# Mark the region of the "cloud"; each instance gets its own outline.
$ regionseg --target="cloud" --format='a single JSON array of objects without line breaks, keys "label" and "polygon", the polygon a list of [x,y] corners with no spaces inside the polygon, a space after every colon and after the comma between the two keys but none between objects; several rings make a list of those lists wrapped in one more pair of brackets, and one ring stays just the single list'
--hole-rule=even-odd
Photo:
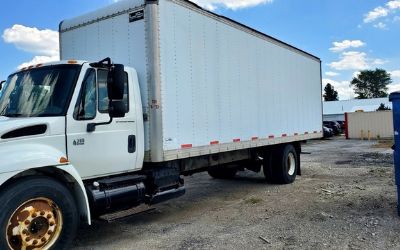
[{"label": "cloud", "polygon": [[[390,14],[396,13],[399,8],[400,10],[400,0],[391,0],[393,1],[388,1],[385,6],[379,6],[375,8],[371,11],[364,15],[364,23],[370,23],[375,21]],[[382,22],[378,22],[380,23],[374,25],[375,28],[386,29],[386,24]]]},{"label": "cloud", "polygon": [[59,49],[59,36],[57,31],[50,30],[48,29],[40,30],[34,27],[28,27],[16,24],[11,27],[5,30],[2,35],[3,39],[6,43],[10,43],[15,45],[18,49],[35,54],[50,56],[58,55]]},{"label": "cloud", "polygon": [[343,52],[339,61],[333,62],[327,65],[336,70],[364,70],[371,67],[375,65],[381,65],[387,62],[381,59],[374,59],[368,58],[366,53],[364,52],[350,51],[346,52]]},{"label": "cloud", "polygon": [[386,87],[388,87],[388,93],[397,92],[395,91],[400,91],[400,83],[396,84],[390,84]]},{"label": "cloud", "polygon": [[353,99],[355,95],[353,88],[350,86],[350,82],[348,81],[336,81],[331,79],[325,78],[323,80],[322,78],[323,87],[325,87],[327,83],[329,83],[334,86],[334,89],[338,92],[339,98],[340,100],[344,100]]},{"label": "cloud", "polygon": [[12,44],[18,49],[33,54],[34,56],[31,61],[23,63],[17,67],[22,68],[30,65],[49,62],[59,60],[59,36],[58,32],[48,29],[40,30],[34,27],[28,27],[18,24],[16,24],[11,27],[5,30],[2,35],[4,42]]},{"label": "cloud", "polygon": [[362,52],[351,51],[349,52],[344,52],[341,57],[339,61],[328,64],[331,68],[338,70],[362,70],[368,68],[366,53]]},{"label": "cloud", "polygon": [[325,72],[326,77],[327,76],[332,76],[330,77],[337,76],[339,75],[339,73],[328,71],[329,72]]},{"label": "cloud", "polygon": [[35,65],[43,63],[58,61],[59,60],[59,56],[57,55],[55,56],[35,56],[31,61],[23,63],[18,66],[18,70],[19,69],[33,65]]},{"label": "cloud", "polygon": [[393,71],[389,71],[390,74],[392,78],[399,78],[400,81],[400,70],[395,70]]},{"label": "cloud", "polygon": [[272,0],[190,0],[193,2],[204,8],[208,9],[209,10],[214,10],[218,8],[218,7],[222,7],[235,10],[244,8],[253,7],[262,4],[272,3],[274,1]]},{"label": "cloud", "polygon": [[344,40],[341,42],[333,42],[333,47],[328,50],[335,52],[339,52],[345,50],[349,48],[356,48],[360,47],[365,46],[365,43],[360,40]]},{"label": "cloud", "polygon": [[367,23],[372,22],[379,18],[387,16],[389,11],[385,8],[380,6],[378,7],[377,7],[373,10],[366,14],[364,18],[364,23]]},{"label": "cloud", "polygon": [[380,59],[373,59],[372,61],[372,65],[382,65],[386,63],[387,61]]},{"label": "cloud", "polygon": [[373,27],[384,30],[387,30],[387,25],[385,23],[381,22],[378,23],[373,25]]},{"label": "cloud", "polygon": [[386,5],[388,8],[393,10],[398,9],[400,8],[400,0],[392,0],[394,1],[389,1]]}]

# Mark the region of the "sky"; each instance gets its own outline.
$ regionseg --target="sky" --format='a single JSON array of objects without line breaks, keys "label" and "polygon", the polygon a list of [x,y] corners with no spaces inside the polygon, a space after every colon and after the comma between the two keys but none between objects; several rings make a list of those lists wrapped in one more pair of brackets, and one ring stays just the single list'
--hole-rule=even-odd
[{"label": "sky", "polygon": [[[393,81],[389,86],[389,92],[400,90],[400,0],[257,0],[192,0],[203,7],[242,23],[315,55],[322,59],[322,76],[323,86],[330,82],[339,93],[339,99],[344,100],[354,98],[354,93],[349,82],[362,70],[380,68],[384,69],[390,73]],[[0,22],[0,80],[6,79],[8,75],[22,67],[43,62],[58,60],[58,24],[62,21],[111,4],[117,0],[66,0],[62,1],[46,0],[16,0],[2,2],[2,9],[11,11],[2,11]]]}]

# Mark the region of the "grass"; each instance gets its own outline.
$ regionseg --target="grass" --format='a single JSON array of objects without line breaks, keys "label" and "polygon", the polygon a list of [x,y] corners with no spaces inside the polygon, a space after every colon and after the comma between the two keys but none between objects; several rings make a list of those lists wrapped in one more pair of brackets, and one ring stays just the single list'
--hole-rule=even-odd
[{"label": "grass", "polygon": [[393,146],[394,142],[392,139],[380,139],[382,140],[378,140],[376,144],[372,147],[377,148],[391,148]]},{"label": "grass", "polygon": [[249,199],[245,200],[246,205],[247,204],[251,204],[254,205],[259,203],[263,201],[261,198],[255,197],[250,197]]}]

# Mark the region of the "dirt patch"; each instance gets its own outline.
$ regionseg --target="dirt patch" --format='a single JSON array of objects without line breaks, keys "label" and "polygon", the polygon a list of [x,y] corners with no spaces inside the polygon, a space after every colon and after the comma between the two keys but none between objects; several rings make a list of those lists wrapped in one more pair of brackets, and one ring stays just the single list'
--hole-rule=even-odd
[{"label": "dirt patch", "polygon": [[391,154],[384,154],[377,152],[372,152],[370,153],[364,153],[358,154],[354,153],[349,156],[350,159],[335,161],[336,166],[337,165],[350,165],[354,167],[362,166],[364,165],[380,167],[393,167],[393,155]]},{"label": "dirt patch", "polygon": [[374,145],[372,146],[375,148],[388,148],[388,149],[392,147],[394,145],[394,141],[392,140],[380,140]]}]

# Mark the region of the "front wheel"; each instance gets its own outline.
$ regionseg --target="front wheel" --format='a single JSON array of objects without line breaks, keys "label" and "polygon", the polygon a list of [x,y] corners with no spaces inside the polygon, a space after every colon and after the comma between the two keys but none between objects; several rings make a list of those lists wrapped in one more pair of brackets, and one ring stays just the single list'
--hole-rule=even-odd
[{"label": "front wheel", "polygon": [[0,249],[9,249],[13,250],[28,249],[66,249],[72,241],[78,226],[78,213],[75,205],[75,201],[69,190],[62,184],[50,178],[44,177],[29,177],[21,180],[9,186],[0,192],[0,236]]}]

